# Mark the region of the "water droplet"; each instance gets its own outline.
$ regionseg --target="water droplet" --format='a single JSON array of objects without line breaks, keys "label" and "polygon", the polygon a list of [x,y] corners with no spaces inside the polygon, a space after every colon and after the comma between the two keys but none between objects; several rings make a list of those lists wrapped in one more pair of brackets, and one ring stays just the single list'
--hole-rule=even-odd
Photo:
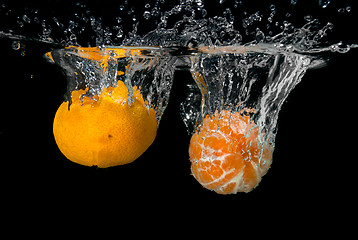
[{"label": "water droplet", "polygon": [[340,13],[344,13],[345,12],[345,8],[339,8],[338,11]]},{"label": "water droplet", "polygon": [[19,50],[21,46],[20,41],[13,41],[12,44],[12,46],[11,46],[13,50]]},{"label": "water droplet", "polygon": [[256,30],[256,37],[255,39],[257,43],[263,42],[265,40],[265,36],[263,32],[258,28]]},{"label": "water droplet", "polygon": [[333,52],[345,53],[349,51],[350,50],[350,46],[344,44],[340,42],[340,43],[332,45],[331,47],[330,45],[330,50]]},{"label": "water droplet", "polygon": [[334,24],[330,22],[329,21],[326,25],[326,28],[330,30],[332,30],[334,28]]},{"label": "water droplet", "polygon": [[277,10],[276,9],[276,6],[273,4],[270,5],[270,10],[273,11]]},{"label": "water droplet", "polygon": [[77,38],[75,34],[73,32],[70,36],[70,40],[72,41],[76,41]]},{"label": "water droplet", "polygon": [[152,16],[159,16],[160,11],[158,7],[154,7],[151,11]]},{"label": "water droplet", "polygon": [[291,0],[291,4],[294,5],[296,5],[298,0]]},{"label": "water droplet", "polygon": [[319,4],[322,8],[326,8],[330,3],[330,0],[319,0]]},{"label": "water droplet", "polygon": [[25,16],[24,14],[22,18],[24,22],[29,23],[31,22],[30,18],[25,14]]},{"label": "water droplet", "polygon": [[351,6],[347,6],[346,9],[347,12],[350,12],[351,10]]},{"label": "water droplet", "polygon": [[311,22],[313,19],[314,18],[310,15],[306,15],[305,17],[304,15],[304,20],[307,22]]},{"label": "water droplet", "polygon": [[204,9],[202,9],[201,13],[202,11],[202,16],[205,17],[206,17],[207,13],[208,12]]},{"label": "water droplet", "polygon": [[36,24],[40,24],[40,21],[38,17],[36,15],[33,20]]},{"label": "water droplet", "polygon": [[143,14],[143,17],[147,20],[151,17],[151,13],[149,11],[145,11]]},{"label": "water droplet", "polygon": [[123,34],[123,30],[121,29],[120,28],[116,36],[118,38],[122,38]]},{"label": "water droplet", "polygon": [[219,3],[222,4],[227,0],[219,0]]},{"label": "water droplet", "polygon": [[24,23],[23,22],[18,20],[17,22],[19,25],[21,29],[24,25]]},{"label": "water droplet", "polygon": [[55,17],[53,17],[53,21],[57,24],[56,25],[60,27],[60,23],[58,19]]}]

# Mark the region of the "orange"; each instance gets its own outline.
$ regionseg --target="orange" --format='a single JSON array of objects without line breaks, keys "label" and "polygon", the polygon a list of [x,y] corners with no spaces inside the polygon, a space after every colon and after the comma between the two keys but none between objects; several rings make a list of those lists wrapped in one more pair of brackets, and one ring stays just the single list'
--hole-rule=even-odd
[{"label": "orange", "polygon": [[84,95],[86,90],[72,91],[72,103],[69,108],[69,102],[63,102],[58,109],[56,113],[53,125],[53,131],[56,142],[61,152],[70,160],[77,163],[88,166],[95,165],[102,168],[125,164],[132,162],[145,152],[148,147],[152,144],[156,136],[157,126],[155,111],[151,108],[147,107],[140,92],[137,87],[133,87],[133,102],[129,104],[128,97],[128,90],[122,81],[118,81],[117,86],[104,89],[101,94],[96,96],[92,99]]},{"label": "orange", "polygon": [[[203,187],[221,194],[228,194],[240,192],[248,192],[257,186],[260,181],[262,176],[265,175],[271,164],[272,160],[272,149],[269,143],[262,144],[259,140],[259,132],[258,127],[250,117],[241,112],[233,112],[226,110],[216,111],[212,116],[206,115],[201,125],[191,138],[189,149],[189,153],[192,173],[196,179]],[[254,112],[250,109],[243,109],[247,112]]]}]

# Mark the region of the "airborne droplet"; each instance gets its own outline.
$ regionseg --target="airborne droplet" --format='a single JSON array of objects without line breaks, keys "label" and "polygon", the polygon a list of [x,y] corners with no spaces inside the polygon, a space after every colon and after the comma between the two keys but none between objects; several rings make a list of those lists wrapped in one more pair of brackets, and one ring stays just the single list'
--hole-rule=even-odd
[{"label": "airborne droplet", "polygon": [[319,0],[319,4],[322,8],[326,8],[330,3],[330,0]]},{"label": "airborne droplet", "polygon": [[13,50],[19,50],[21,46],[20,41],[13,41],[11,46]]},{"label": "airborne droplet", "polygon": [[151,15],[149,11],[145,11],[143,14],[143,16],[147,21],[151,16]]}]

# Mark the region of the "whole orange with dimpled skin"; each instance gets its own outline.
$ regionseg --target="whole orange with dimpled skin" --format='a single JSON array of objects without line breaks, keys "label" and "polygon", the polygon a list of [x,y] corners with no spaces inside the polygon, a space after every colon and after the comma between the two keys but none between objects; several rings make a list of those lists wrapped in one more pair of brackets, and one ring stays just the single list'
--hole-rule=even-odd
[{"label": "whole orange with dimpled skin", "polygon": [[82,96],[86,90],[81,90],[72,92],[72,103],[69,109],[69,103],[65,102],[61,104],[56,113],[53,125],[53,131],[56,142],[62,153],[70,160],[77,163],[88,166],[95,165],[102,168],[126,164],[131,162],[138,158],[152,143],[156,137],[157,123],[154,110],[145,105],[142,95],[136,87],[133,88],[133,104],[128,104],[128,91],[123,82],[119,81],[116,87],[110,87],[104,90],[95,100]]}]

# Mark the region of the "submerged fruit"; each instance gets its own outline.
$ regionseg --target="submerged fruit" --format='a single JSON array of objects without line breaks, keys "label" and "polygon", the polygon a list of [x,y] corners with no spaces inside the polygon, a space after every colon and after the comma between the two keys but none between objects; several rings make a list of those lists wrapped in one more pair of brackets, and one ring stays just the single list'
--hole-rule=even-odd
[{"label": "submerged fruit", "polygon": [[259,138],[259,130],[255,123],[251,120],[249,116],[244,115],[240,112],[233,112],[224,110],[220,112],[216,111],[211,117],[207,115],[198,131],[194,133],[190,141],[189,152],[192,173],[199,183],[204,187],[220,194],[227,194],[241,192],[248,192],[258,185],[263,175],[265,175],[271,164],[272,160],[272,149],[269,143],[260,143]]},{"label": "submerged fruit", "polygon": [[139,90],[135,86],[133,89],[133,103],[128,103],[128,90],[122,81],[118,81],[117,86],[104,89],[102,93],[94,100],[82,95],[87,91],[81,90],[72,92],[72,103],[69,108],[69,102],[65,102],[61,104],[56,113],[53,126],[53,131],[56,142],[62,153],[70,160],[77,163],[88,166],[95,165],[102,168],[126,164],[132,162],[145,152],[155,139],[157,128],[157,123],[155,113],[153,109],[147,107]]}]

